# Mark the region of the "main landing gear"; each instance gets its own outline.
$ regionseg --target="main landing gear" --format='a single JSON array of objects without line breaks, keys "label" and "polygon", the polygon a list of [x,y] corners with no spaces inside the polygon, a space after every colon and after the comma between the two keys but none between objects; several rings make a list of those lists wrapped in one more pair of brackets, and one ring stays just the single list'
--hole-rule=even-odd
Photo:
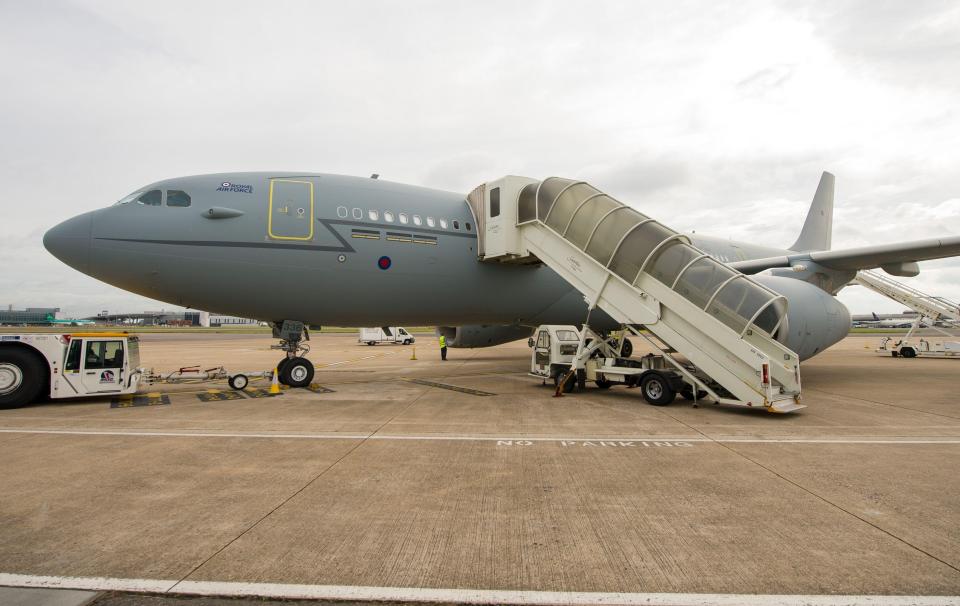
[{"label": "main landing gear", "polygon": [[280,339],[279,345],[274,345],[270,348],[285,351],[285,356],[277,363],[278,381],[282,384],[292,387],[306,387],[312,382],[315,372],[314,365],[305,356],[310,350],[309,345],[302,341],[309,341],[309,332],[301,321],[285,320],[273,323],[273,337]]}]

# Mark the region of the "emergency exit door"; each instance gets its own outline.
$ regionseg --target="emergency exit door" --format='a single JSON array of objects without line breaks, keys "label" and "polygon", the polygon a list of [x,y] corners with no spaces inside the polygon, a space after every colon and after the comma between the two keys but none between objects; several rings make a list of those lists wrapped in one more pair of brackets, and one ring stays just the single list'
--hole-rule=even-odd
[{"label": "emergency exit door", "polygon": [[313,225],[314,219],[314,190],[313,183],[305,180],[285,179],[270,179],[268,207],[268,234],[270,238],[284,240],[312,240],[314,231]]}]

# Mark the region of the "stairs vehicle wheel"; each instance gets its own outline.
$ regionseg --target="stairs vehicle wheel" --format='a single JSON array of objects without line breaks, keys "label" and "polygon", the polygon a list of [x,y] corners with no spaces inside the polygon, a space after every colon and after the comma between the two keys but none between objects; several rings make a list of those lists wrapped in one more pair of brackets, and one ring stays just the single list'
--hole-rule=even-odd
[{"label": "stairs vehicle wheel", "polygon": [[[690,401],[695,401],[694,395],[693,388],[687,384],[680,390],[680,394],[685,400]],[[707,392],[703,390],[697,390],[697,394],[696,399],[699,400],[703,398],[707,395]]]},{"label": "stairs vehicle wheel", "polygon": [[305,387],[310,384],[314,376],[314,366],[307,358],[297,357],[290,360],[280,371],[280,382],[293,387]]},{"label": "stairs vehicle wheel", "polygon": [[657,371],[649,371],[643,375],[641,382],[641,389],[644,399],[650,404],[658,406],[663,406],[667,405],[675,399],[676,393],[665,376]]},{"label": "stairs vehicle wheel", "polygon": [[[577,378],[574,376],[567,380],[563,387],[563,393],[569,393],[573,392],[577,382]],[[557,387],[564,378],[568,372],[562,370],[558,370],[554,375],[554,386]]]},{"label": "stairs vehicle wheel", "polygon": [[911,347],[903,347],[900,352],[902,357],[907,358],[915,358],[917,354],[916,355],[916,350]]}]

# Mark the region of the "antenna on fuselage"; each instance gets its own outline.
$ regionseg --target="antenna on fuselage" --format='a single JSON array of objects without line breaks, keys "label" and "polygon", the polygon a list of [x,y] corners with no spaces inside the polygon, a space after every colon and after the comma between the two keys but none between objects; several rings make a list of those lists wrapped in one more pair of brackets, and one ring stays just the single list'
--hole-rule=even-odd
[{"label": "antenna on fuselage", "polygon": [[372,179],[378,179],[380,175],[378,173],[374,173],[369,177]]}]

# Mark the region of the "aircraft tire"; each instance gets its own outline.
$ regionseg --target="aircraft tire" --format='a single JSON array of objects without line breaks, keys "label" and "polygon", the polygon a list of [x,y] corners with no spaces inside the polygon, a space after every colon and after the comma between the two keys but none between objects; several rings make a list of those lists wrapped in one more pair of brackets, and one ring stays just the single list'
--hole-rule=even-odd
[{"label": "aircraft tire", "polygon": [[367,344],[369,346],[374,346],[375,344],[376,343],[372,341],[368,341]]},{"label": "aircraft tire", "polygon": [[630,358],[633,352],[633,347],[632,342],[628,339],[624,339],[624,341],[621,350],[621,356],[625,358]]},{"label": "aircraft tire", "polygon": [[288,362],[280,371],[280,382],[291,387],[306,387],[311,383],[314,376],[315,370],[313,364],[308,359],[301,357],[295,357]]},{"label": "aircraft tire", "polygon": [[6,409],[22,407],[34,401],[40,393],[42,386],[47,383],[44,376],[45,370],[36,355],[19,348],[5,348],[0,350],[0,409]]},{"label": "aircraft tire", "polygon": [[600,378],[595,381],[597,387],[601,389],[608,389],[612,386],[612,382],[604,378]]},{"label": "aircraft tire", "polygon": [[664,406],[669,404],[676,398],[676,393],[670,383],[666,376],[656,371],[649,371],[644,374],[640,384],[643,397],[649,404],[657,406]]},{"label": "aircraft tire", "polygon": [[284,385],[287,385],[284,378],[285,376],[283,370],[289,362],[290,358],[285,357],[280,360],[276,366],[276,369],[278,373],[278,382]]}]

